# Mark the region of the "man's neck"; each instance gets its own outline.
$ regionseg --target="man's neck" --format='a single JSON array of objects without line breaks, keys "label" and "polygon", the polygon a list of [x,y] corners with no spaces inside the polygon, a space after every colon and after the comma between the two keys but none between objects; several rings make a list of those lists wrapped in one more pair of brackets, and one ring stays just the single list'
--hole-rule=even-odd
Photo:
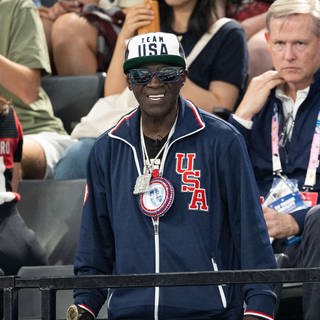
[{"label": "man's neck", "polygon": [[155,122],[151,123],[150,122],[147,124],[143,122],[142,129],[143,127],[143,134],[151,139],[156,140],[160,140],[164,138],[164,137],[168,135],[173,125],[174,121],[169,123],[168,122],[160,124]]},{"label": "man's neck", "polygon": [[142,126],[143,134],[151,139],[156,140],[160,140],[164,138],[164,137],[168,135],[176,119],[176,114],[173,114],[161,119],[147,117],[145,116],[142,117]]},{"label": "man's neck", "polygon": [[283,92],[286,95],[291,98],[292,98],[293,101],[296,101],[298,91],[301,91],[311,86],[311,82],[306,83],[297,85],[298,84],[290,83],[285,83],[283,86],[279,87]]}]

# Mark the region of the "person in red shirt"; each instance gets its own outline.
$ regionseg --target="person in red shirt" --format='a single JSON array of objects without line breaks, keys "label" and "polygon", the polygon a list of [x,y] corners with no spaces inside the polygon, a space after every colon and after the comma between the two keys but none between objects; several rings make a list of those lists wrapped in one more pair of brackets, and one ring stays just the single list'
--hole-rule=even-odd
[{"label": "person in red shirt", "polygon": [[44,265],[48,263],[45,251],[41,246],[32,230],[28,228],[17,209],[17,203],[20,199],[20,195],[17,193],[21,165],[23,140],[23,133],[21,124],[13,107],[4,98],[0,97],[0,267],[6,275],[12,275],[17,273],[20,267],[28,265]]}]

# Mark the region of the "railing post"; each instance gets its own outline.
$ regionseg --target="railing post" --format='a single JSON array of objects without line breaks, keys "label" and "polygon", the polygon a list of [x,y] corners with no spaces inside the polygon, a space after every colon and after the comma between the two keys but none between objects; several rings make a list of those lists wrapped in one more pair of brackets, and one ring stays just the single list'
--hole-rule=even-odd
[{"label": "railing post", "polygon": [[12,287],[8,287],[3,289],[3,301],[4,305],[3,312],[3,319],[10,320],[18,320],[18,290]]},{"label": "railing post", "polygon": [[55,320],[56,318],[56,291],[55,289],[47,288],[40,288],[41,294],[41,319],[44,320]]}]

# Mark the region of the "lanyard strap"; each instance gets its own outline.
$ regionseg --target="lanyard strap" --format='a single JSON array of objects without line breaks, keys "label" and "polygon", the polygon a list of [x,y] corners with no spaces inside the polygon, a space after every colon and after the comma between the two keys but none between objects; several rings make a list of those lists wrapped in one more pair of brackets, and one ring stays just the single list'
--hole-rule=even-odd
[{"label": "lanyard strap", "polygon": [[273,116],[272,119],[271,131],[272,147],[272,156],[273,172],[276,176],[277,175],[282,173],[282,167],[280,159],[279,150],[279,117],[278,112],[275,111]]},{"label": "lanyard strap", "polygon": [[319,110],[318,114],[314,133],[311,148],[309,161],[308,168],[305,180],[304,187],[305,188],[313,188],[313,187],[316,183],[316,172],[319,165],[320,142],[320,112]]},{"label": "lanyard strap", "polygon": [[[315,128],[313,136],[308,165],[307,171],[304,184],[304,189],[312,189],[316,183],[316,172],[319,165],[320,143],[320,110],[318,114]],[[271,128],[272,150],[272,157],[273,173],[276,175],[281,175],[282,171],[282,167],[280,159],[279,150],[279,116],[277,110],[275,109],[273,114]]]}]

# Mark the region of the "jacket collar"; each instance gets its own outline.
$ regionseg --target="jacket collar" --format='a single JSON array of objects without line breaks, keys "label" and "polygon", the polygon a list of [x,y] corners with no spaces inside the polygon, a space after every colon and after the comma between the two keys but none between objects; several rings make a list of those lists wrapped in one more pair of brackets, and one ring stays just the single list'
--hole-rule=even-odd
[{"label": "jacket collar", "polygon": [[[179,106],[178,117],[175,131],[172,138],[172,141],[191,135],[201,130],[205,127],[205,124],[198,108],[194,106],[191,102],[180,97],[179,100]],[[136,145],[140,140],[139,125],[140,127],[140,114],[141,116],[140,108],[138,107],[128,114],[121,118],[117,124],[109,131],[108,135],[112,138],[120,139],[132,145]]]}]

